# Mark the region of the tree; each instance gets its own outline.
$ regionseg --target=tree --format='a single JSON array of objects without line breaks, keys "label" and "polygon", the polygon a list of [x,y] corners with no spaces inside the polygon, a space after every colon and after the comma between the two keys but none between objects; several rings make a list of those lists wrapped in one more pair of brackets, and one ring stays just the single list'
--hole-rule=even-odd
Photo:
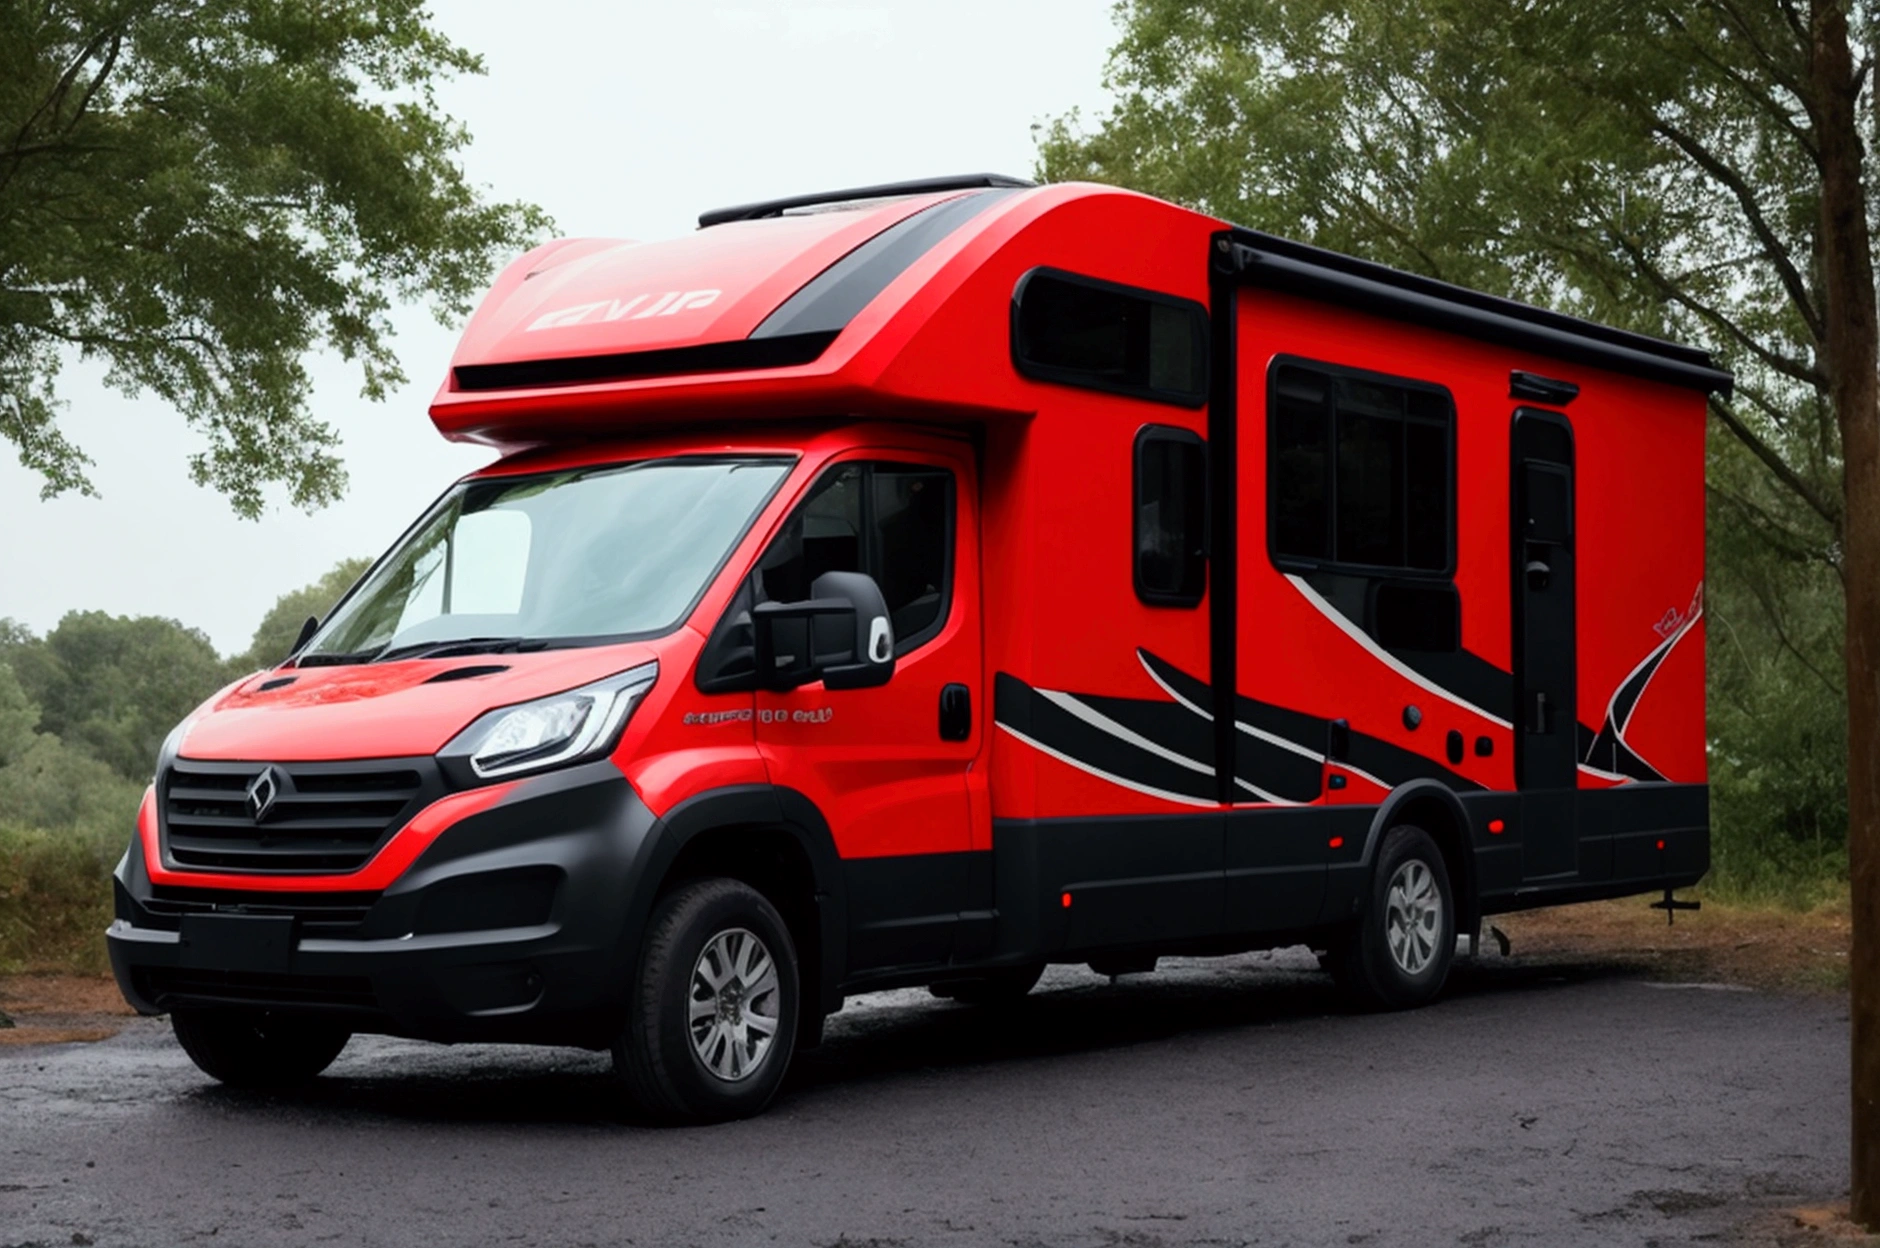
[{"label": "tree", "polygon": [[[1845,642],[1839,682],[1847,697],[1847,837],[1853,906],[1853,1218],[1880,1227],[1880,425],[1875,290],[1872,260],[1877,109],[1873,86],[1876,11],[1870,0],[1387,0],[1123,0],[1109,78],[1117,102],[1091,131],[1072,115],[1041,134],[1041,174],[1118,182],[1168,196],[1242,222],[1632,328],[1710,343],[1738,373],[1737,400],[1714,402],[1712,511],[1800,567],[1832,579],[1844,606]],[[1762,612],[1780,633],[1788,604],[1765,600]]]},{"label": "tree", "polygon": [[234,676],[203,633],[164,618],[116,616],[95,612],[70,612],[39,644],[15,652],[9,662],[28,698],[40,707],[40,731],[105,763],[127,780],[148,780],[162,742],[176,723]]},{"label": "tree", "polygon": [[364,573],[371,561],[365,558],[343,560],[316,582],[281,596],[256,629],[249,652],[233,661],[247,670],[277,665],[287,657],[305,622],[309,617],[324,618],[337,601]]},{"label": "tree", "polygon": [[58,430],[55,375],[72,354],[107,362],[111,384],[130,394],[148,390],[178,408],[206,445],[189,460],[192,478],[227,495],[238,514],[258,516],[268,485],[282,485],[293,504],[310,510],[338,498],[346,484],[333,429],[310,412],[305,356],[326,348],[361,366],[365,395],[380,400],[404,378],[390,344],[390,299],[429,298],[442,318],[463,315],[496,261],[522,248],[549,224],[535,207],[485,201],[454,161],[470,137],[434,104],[434,86],[453,75],[482,72],[481,60],[435,31],[420,0],[0,0],[0,433],[44,482],[43,495],[91,490],[87,454]]}]

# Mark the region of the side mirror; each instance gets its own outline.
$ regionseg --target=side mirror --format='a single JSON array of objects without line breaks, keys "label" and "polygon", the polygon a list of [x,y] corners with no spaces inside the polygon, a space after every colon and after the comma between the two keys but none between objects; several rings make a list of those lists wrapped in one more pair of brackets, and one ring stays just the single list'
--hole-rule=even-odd
[{"label": "side mirror", "polygon": [[882,593],[872,578],[859,572],[828,572],[811,584],[812,599],[798,603],[761,603],[751,610],[757,675],[761,686],[782,691],[821,679],[829,690],[875,687],[887,683],[895,668],[893,628]]},{"label": "side mirror", "polygon": [[318,630],[320,622],[317,617],[309,616],[305,620],[287,657],[291,658],[300,653]]}]

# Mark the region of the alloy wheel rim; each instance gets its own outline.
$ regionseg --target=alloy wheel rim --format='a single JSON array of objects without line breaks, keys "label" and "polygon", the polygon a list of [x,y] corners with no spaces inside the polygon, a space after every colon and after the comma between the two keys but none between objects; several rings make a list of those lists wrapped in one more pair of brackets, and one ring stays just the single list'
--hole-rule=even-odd
[{"label": "alloy wheel rim", "polygon": [[691,976],[687,1025],[695,1053],[707,1071],[725,1082],[741,1082],[765,1065],[780,1025],[780,983],[774,958],[763,941],[749,929],[735,928],[718,932],[702,949]]},{"label": "alloy wheel rim", "polygon": [[1385,934],[1392,959],[1401,970],[1412,976],[1422,973],[1435,959],[1443,927],[1442,899],[1433,873],[1422,860],[1412,859],[1399,866],[1390,879],[1386,895]]}]

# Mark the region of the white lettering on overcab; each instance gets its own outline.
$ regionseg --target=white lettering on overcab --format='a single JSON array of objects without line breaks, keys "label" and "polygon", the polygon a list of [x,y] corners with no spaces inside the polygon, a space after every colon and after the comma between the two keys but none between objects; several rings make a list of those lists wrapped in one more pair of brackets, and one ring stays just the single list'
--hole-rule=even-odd
[{"label": "white lettering on overcab", "polygon": [[[523,332],[531,332],[569,327],[581,324],[614,322],[624,318],[637,320],[658,316],[662,317],[705,308],[716,302],[722,292],[717,289],[660,292],[656,299],[652,292],[637,294],[629,297],[590,302],[557,309],[540,315]],[[646,307],[648,299],[655,300]]]}]

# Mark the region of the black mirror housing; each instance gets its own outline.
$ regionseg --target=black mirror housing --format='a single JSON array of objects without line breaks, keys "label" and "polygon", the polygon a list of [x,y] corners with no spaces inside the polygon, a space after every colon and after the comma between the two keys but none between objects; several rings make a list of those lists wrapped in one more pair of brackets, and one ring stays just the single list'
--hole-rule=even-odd
[{"label": "black mirror housing", "polygon": [[848,662],[824,667],[820,673],[826,688],[834,690],[876,687],[886,684],[895,670],[895,642],[891,619],[881,590],[872,577],[860,572],[828,572],[818,577],[810,586],[813,597],[819,599],[841,598],[853,605],[854,613]]},{"label": "black mirror housing", "polygon": [[895,667],[892,625],[879,586],[865,573],[829,572],[812,583],[810,600],[792,603],[761,603],[751,610],[758,681],[762,687],[783,691],[821,679],[829,690],[874,687],[887,683]]}]

